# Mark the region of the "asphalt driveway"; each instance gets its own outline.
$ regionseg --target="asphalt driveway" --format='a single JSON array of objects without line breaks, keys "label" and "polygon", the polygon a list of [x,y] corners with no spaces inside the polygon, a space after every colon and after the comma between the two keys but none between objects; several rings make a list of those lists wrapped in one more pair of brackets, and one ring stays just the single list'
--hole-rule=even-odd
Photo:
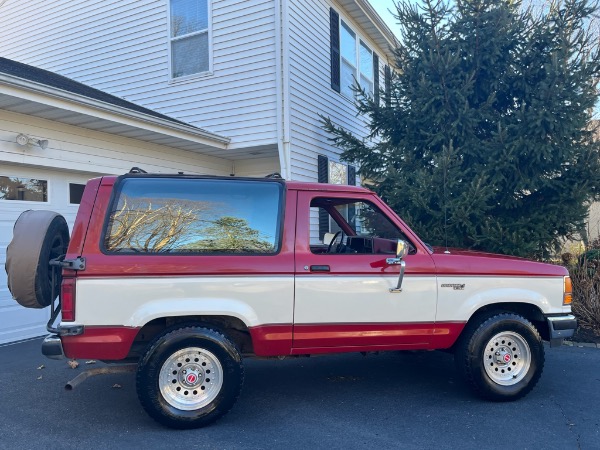
[{"label": "asphalt driveway", "polygon": [[100,363],[86,365],[84,361],[74,370],[64,361],[48,360],[40,354],[40,339],[0,348],[0,448],[15,449],[148,448],[233,449],[264,448],[286,449],[303,448],[349,449],[353,448],[476,449],[600,449],[600,349],[571,347],[547,348],[546,368],[536,389],[523,400],[502,404],[479,401],[458,381],[451,355],[439,352],[391,353],[365,357],[355,354],[284,360],[246,360],[246,380],[242,396],[232,411],[217,423],[205,429],[180,431],[163,428],[146,415],[137,401],[133,374],[111,374],[90,378],[70,393],[64,390],[65,383],[86,368],[99,367]]}]

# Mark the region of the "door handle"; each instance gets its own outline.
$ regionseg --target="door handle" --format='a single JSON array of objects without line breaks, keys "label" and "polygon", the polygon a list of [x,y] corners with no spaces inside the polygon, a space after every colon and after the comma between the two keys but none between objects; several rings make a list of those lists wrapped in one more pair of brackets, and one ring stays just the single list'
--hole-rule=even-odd
[{"label": "door handle", "polygon": [[311,265],[310,267],[310,271],[313,272],[329,272],[330,270],[330,266],[328,265]]}]

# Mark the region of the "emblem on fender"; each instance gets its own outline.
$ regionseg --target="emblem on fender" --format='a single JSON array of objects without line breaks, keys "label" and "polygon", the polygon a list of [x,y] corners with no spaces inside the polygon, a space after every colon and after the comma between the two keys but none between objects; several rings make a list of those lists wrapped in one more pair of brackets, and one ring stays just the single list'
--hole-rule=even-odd
[{"label": "emblem on fender", "polygon": [[453,288],[453,290],[464,290],[465,286],[465,284],[442,284],[441,287],[444,288]]}]

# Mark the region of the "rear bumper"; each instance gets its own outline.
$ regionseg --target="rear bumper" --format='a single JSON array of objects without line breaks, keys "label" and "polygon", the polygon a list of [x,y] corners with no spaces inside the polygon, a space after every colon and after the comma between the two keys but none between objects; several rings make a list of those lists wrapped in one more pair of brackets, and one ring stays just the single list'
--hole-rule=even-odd
[{"label": "rear bumper", "polygon": [[563,340],[566,338],[572,337],[577,327],[577,321],[574,315],[553,316],[547,317],[549,332],[550,343],[551,347],[557,346],[561,345]]},{"label": "rear bumper", "polygon": [[52,334],[47,336],[44,340],[42,344],[42,354],[47,357],[51,359],[61,359],[65,358],[62,343],[60,337],[54,334]]},{"label": "rear bumper", "polygon": [[66,358],[61,337],[66,336],[77,336],[83,334],[84,330],[84,326],[65,326],[61,327],[59,326],[57,330],[58,334],[51,334],[46,337],[42,343],[42,354],[51,359],[61,359]]}]

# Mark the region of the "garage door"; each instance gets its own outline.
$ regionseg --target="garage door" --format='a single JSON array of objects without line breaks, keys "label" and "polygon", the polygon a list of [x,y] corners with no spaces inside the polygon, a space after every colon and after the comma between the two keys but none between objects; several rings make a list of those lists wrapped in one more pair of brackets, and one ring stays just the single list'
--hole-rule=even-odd
[{"label": "garage door", "polygon": [[12,299],[7,287],[4,266],[6,259],[6,248],[12,237],[13,226],[22,211],[33,209],[47,209],[58,212],[64,216],[71,230],[75,218],[83,187],[88,179],[94,176],[72,172],[29,168],[0,164],[0,344],[47,334],[45,327],[50,315],[50,309],[30,309],[22,307]]}]

